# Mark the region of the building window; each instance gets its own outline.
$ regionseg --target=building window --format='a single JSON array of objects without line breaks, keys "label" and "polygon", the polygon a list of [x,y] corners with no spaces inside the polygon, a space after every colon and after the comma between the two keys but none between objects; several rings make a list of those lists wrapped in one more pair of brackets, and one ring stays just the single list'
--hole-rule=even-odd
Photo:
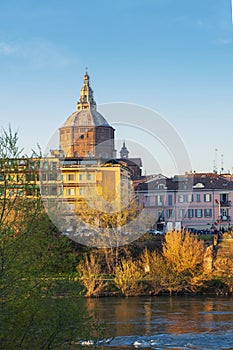
[{"label": "building window", "polygon": [[41,190],[42,195],[48,195],[48,187],[47,186],[43,186],[42,185]]},{"label": "building window", "polygon": [[172,219],[173,217],[173,209],[167,209],[166,211],[166,215],[167,219]]},{"label": "building window", "polygon": [[195,217],[198,218],[202,218],[202,209],[195,209]]},{"label": "building window", "polygon": [[228,219],[229,213],[229,209],[226,209],[222,208],[220,212],[221,217],[222,221],[226,221]]},{"label": "building window", "polygon": [[73,188],[69,188],[67,189],[67,193],[70,197],[71,196],[75,195],[75,189]]},{"label": "building window", "polygon": [[56,181],[57,179],[57,173],[56,172],[53,172],[49,173],[49,180],[52,181]]},{"label": "building window", "polygon": [[196,200],[197,202],[201,202],[201,195],[199,194],[196,195]]},{"label": "building window", "polygon": [[186,201],[189,203],[193,202],[193,195],[192,194],[188,194],[187,196],[186,194]]},{"label": "building window", "polygon": [[158,206],[162,206],[163,204],[163,195],[157,195],[156,198],[156,205]]},{"label": "building window", "polygon": [[79,180],[81,181],[85,179],[85,174],[79,174]]},{"label": "building window", "polygon": [[54,186],[50,188],[50,193],[52,196],[56,196],[57,194],[57,187]]},{"label": "building window", "polygon": [[207,202],[211,202],[212,200],[212,195],[210,194],[204,194],[204,201]]},{"label": "building window", "polygon": [[184,201],[184,195],[180,194],[179,196],[178,194],[178,201],[179,203],[183,203]]},{"label": "building window", "polygon": [[165,189],[165,185],[163,184],[158,184],[158,189]]},{"label": "building window", "polygon": [[87,176],[87,180],[93,180],[94,178],[93,173],[88,173]]},{"label": "building window", "polygon": [[68,181],[74,181],[75,179],[75,174],[68,174]]},{"label": "building window", "polygon": [[150,197],[148,196],[146,196],[146,206],[150,206]]},{"label": "building window", "polygon": [[172,195],[168,195],[168,205],[171,206],[173,205],[173,196]]},{"label": "building window", "polygon": [[79,194],[81,195],[85,195],[85,188],[79,188]]},{"label": "building window", "polygon": [[164,221],[164,212],[159,210],[158,210],[156,214],[156,218],[158,222],[160,222]]},{"label": "building window", "polygon": [[193,188],[204,188],[205,187],[204,184],[199,182],[200,183],[196,183],[194,186],[193,184]]},{"label": "building window", "polygon": [[208,217],[208,218],[212,217],[212,209],[204,209],[204,217]]},{"label": "building window", "polygon": [[194,216],[194,210],[192,209],[188,209],[188,218],[193,218]]},{"label": "building window", "polygon": [[178,211],[178,215],[180,219],[185,218],[186,214],[186,209],[179,209]]},{"label": "building window", "polygon": [[228,204],[229,201],[228,194],[224,193],[222,194],[220,194],[220,200],[221,204],[224,204],[222,205],[227,204]]},{"label": "building window", "polygon": [[55,170],[57,169],[57,163],[56,162],[52,162],[52,169]]}]

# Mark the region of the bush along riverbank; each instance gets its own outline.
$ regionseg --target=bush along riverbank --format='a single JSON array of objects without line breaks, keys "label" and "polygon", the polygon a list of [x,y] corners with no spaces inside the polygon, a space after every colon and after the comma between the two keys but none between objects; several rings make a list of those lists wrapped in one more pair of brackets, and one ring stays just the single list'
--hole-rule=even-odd
[{"label": "bush along riverbank", "polygon": [[161,250],[153,250],[151,251],[146,248],[138,255],[134,253],[126,247],[116,249],[93,250],[86,254],[76,267],[77,275],[76,280],[80,282],[83,287],[85,296],[90,297],[109,296],[113,295],[126,296],[171,294],[194,293],[210,293],[227,295],[233,293],[233,237],[231,233],[225,233],[219,242],[206,246],[202,240],[188,232],[177,231],[173,231],[166,234],[163,241]]}]

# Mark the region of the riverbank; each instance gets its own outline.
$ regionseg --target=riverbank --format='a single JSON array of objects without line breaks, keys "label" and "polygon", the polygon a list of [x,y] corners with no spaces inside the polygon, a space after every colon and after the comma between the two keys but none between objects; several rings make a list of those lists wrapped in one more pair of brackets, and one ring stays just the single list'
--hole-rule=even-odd
[{"label": "riverbank", "polygon": [[134,242],[133,248],[123,251],[116,250],[93,251],[85,255],[77,267],[77,280],[82,284],[84,291],[86,297],[121,296],[159,295],[186,294],[205,294],[228,295],[233,293],[233,240],[230,234],[224,234],[222,240],[216,245],[207,243],[188,233],[178,232],[169,232],[163,238],[157,239],[146,244],[142,241]]}]

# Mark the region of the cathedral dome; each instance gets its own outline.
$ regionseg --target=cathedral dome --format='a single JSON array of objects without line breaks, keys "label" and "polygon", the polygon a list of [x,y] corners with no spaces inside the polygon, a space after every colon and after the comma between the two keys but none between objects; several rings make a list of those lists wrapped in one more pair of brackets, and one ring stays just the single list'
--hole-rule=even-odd
[{"label": "cathedral dome", "polygon": [[76,105],[76,111],[70,115],[60,129],[60,149],[66,157],[77,157],[81,158],[86,156],[99,157],[109,159],[113,158],[115,153],[114,146],[114,130],[107,121],[96,109],[96,103],[93,96],[93,91],[90,86],[89,81],[89,77],[87,73],[84,76],[84,83],[80,91],[80,98]]},{"label": "cathedral dome", "polygon": [[94,109],[85,109],[80,111],[76,111],[69,116],[65,122],[63,126],[64,127],[66,127],[85,126],[83,127],[90,126],[96,127],[101,126],[105,126],[109,127],[110,126],[104,117],[98,112]]}]

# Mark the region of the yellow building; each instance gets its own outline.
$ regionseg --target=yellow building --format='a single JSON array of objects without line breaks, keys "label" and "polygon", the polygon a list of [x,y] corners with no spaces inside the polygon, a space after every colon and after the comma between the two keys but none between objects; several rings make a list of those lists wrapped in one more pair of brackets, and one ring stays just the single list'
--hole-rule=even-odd
[{"label": "yellow building", "polygon": [[88,159],[68,158],[61,160],[54,158],[50,158],[41,160],[40,175],[41,194],[44,200],[54,198],[66,201],[74,211],[80,210],[80,203],[86,202],[91,207],[103,211],[115,212],[121,210],[121,208],[127,206],[132,198],[132,189],[131,174],[128,168],[122,164],[116,161],[110,161],[104,162],[99,159],[93,158]]},{"label": "yellow building", "polygon": [[99,159],[83,159],[67,158],[63,160],[53,157],[40,159],[34,158],[29,159],[23,158],[6,160],[0,168],[0,196],[4,196],[9,197],[18,196],[31,198],[41,196],[46,200],[45,198],[62,199],[77,206],[80,201],[96,202],[99,209],[104,210],[104,205],[112,206],[112,211],[118,211],[124,203],[128,203],[132,196],[131,174],[127,167],[116,161],[110,161],[104,162]]}]

